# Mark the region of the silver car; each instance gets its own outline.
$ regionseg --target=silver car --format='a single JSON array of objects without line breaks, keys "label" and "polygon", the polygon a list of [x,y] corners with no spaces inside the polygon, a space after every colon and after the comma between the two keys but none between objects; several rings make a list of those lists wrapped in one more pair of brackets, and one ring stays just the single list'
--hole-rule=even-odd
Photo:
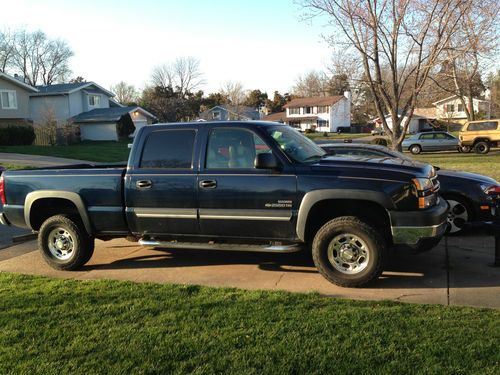
[{"label": "silver car", "polygon": [[409,151],[413,154],[418,154],[424,151],[435,151],[454,150],[459,151],[459,139],[446,132],[423,132],[421,133],[417,133],[405,139],[402,143],[402,148]]}]

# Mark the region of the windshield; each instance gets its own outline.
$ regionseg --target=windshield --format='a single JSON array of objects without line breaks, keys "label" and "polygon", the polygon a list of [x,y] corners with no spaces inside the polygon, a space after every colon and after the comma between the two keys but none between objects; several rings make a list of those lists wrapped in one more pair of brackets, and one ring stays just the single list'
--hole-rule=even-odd
[{"label": "windshield", "polygon": [[299,162],[304,162],[318,160],[327,153],[308,138],[303,135],[298,131],[288,126],[280,126],[278,127],[270,127],[266,128],[267,133],[277,142],[279,146],[286,154],[292,160]]},{"label": "windshield", "polygon": [[404,160],[413,162],[415,160],[410,157],[409,157],[401,152],[393,150],[387,150],[386,152],[396,158],[398,158]]}]

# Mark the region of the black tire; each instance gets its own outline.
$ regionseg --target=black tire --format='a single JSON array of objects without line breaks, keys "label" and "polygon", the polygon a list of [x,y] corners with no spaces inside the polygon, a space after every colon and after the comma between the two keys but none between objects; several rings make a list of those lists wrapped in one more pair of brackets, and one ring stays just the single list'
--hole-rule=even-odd
[{"label": "black tire", "polygon": [[448,223],[447,234],[455,235],[460,234],[463,230],[463,226],[468,222],[473,220],[473,215],[472,204],[466,199],[462,197],[453,195],[446,195],[442,197],[447,201],[449,206],[449,210],[447,219]]},{"label": "black tire", "polygon": [[411,145],[409,148],[409,150],[411,153],[417,155],[415,154],[419,154],[423,151],[422,150],[421,146],[417,145]]},{"label": "black tire", "polygon": [[490,145],[489,142],[485,141],[478,141],[474,146],[474,151],[478,154],[486,154],[488,153],[490,149]]},{"label": "black tire", "polygon": [[38,238],[38,245],[44,259],[52,268],[60,270],[75,270],[82,266],[89,261],[92,256],[94,249],[94,240],[87,233],[83,225],[79,220],[70,218],[62,215],[57,215],[49,218],[43,223],[39,231]]},{"label": "black tire", "polygon": [[[349,216],[345,216],[336,218],[328,222],[319,229],[315,236],[312,246],[312,254],[313,260],[319,272],[323,276],[329,281],[337,285],[345,287],[361,287],[377,279],[382,273],[384,268],[387,250],[386,245],[383,239],[374,228],[355,217]],[[347,244],[341,241],[344,235],[347,238],[352,235],[355,249],[354,252],[357,262],[361,261],[357,270],[354,267],[351,274],[345,265],[352,266],[349,261],[342,258],[341,253],[335,249],[335,244],[341,244],[340,249]],[[352,251],[348,245],[344,251]],[[332,258],[333,263],[329,259],[329,254]],[[347,256],[352,256],[352,253],[348,253]],[[366,254],[362,254],[363,250]],[[364,260],[361,258],[365,256]]]},{"label": "black tire", "polygon": [[472,150],[471,146],[459,146],[458,149],[459,152],[462,153],[470,153]]}]

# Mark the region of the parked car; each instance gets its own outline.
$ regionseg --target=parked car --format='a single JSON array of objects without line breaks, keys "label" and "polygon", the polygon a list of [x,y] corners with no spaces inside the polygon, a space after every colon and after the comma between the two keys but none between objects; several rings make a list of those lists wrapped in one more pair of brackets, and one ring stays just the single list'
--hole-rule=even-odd
[{"label": "parked car", "polygon": [[382,273],[388,254],[388,247],[394,244],[414,247],[418,250],[428,250],[438,243],[447,228],[447,203],[438,198],[438,183],[434,168],[426,163],[388,159],[384,161],[352,160],[344,157],[326,158],[323,150],[312,141],[287,125],[269,122],[245,121],[167,124],[142,127],[135,137],[128,164],[121,166],[92,165],[5,172],[0,180],[0,197],[4,204],[0,219],[1,223],[30,228],[37,232],[40,250],[47,263],[57,269],[74,270],[86,263],[92,255],[95,238],[107,239],[134,235],[141,245],[172,248],[281,252],[296,251],[309,243],[317,270],[330,282],[349,287],[361,286],[377,278]]},{"label": "parked car", "polygon": [[[461,231],[465,223],[469,221],[490,221],[494,220],[494,213],[495,205],[488,191],[495,191],[500,189],[500,183],[489,177],[478,174],[465,172],[441,169],[436,167],[440,186],[440,195],[447,200],[449,207],[448,221],[450,233],[457,233]],[[369,158],[391,158],[400,159],[406,161],[412,161],[411,157],[399,152],[391,150],[386,147],[366,144],[355,143],[350,145],[340,144],[324,144],[320,145],[329,155],[362,157]]]},{"label": "parked car", "polygon": [[419,132],[405,139],[402,143],[403,150],[407,150],[414,154],[419,154],[424,151],[432,151],[459,150],[459,139],[448,133],[440,131],[440,132],[433,131],[431,132]]},{"label": "parked car", "polygon": [[460,146],[465,153],[472,149],[479,154],[484,154],[488,153],[491,147],[498,147],[500,143],[500,119],[491,119],[493,120],[472,121],[465,123],[459,133]]},{"label": "parked car", "polygon": [[383,128],[381,127],[377,127],[372,130],[371,129],[371,133],[372,137],[374,135],[385,135],[385,132]]}]

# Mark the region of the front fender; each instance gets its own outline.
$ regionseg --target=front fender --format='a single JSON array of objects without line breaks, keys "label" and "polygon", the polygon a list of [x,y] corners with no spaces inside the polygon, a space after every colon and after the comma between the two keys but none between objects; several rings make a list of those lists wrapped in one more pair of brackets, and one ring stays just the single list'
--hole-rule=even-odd
[{"label": "front fender", "polygon": [[298,213],[296,230],[298,238],[303,241],[305,241],[305,237],[307,221],[311,208],[317,203],[325,200],[344,199],[366,201],[376,203],[388,210],[395,209],[392,199],[382,192],[357,189],[322,189],[312,191],[305,194],[301,202]]}]

